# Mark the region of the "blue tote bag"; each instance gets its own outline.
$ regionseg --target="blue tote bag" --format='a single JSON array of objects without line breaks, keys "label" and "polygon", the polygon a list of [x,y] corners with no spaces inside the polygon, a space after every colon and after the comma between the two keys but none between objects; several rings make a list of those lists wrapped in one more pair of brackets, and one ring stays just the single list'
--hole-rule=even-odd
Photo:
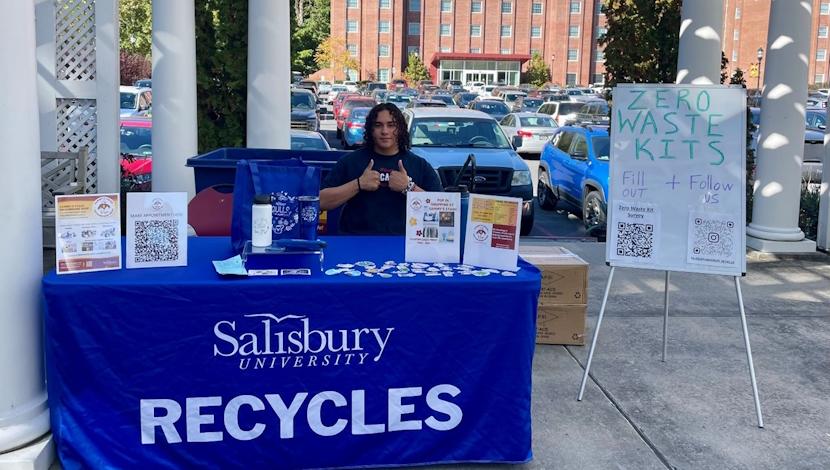
[{"label": "blue tote bag", "polygon": [[303,196],[319,196],[321,168],[307,165],[298,159],[292,159],[269,161],[243,160],[237,162],[234,192],[231,238],[233,248],[236,253],[241,253],[247,240],[251,240],[251,227],[252,205],[255,194],[271,194],[273,229],[272,239],[299,238],[300,233],[298,197]]}]

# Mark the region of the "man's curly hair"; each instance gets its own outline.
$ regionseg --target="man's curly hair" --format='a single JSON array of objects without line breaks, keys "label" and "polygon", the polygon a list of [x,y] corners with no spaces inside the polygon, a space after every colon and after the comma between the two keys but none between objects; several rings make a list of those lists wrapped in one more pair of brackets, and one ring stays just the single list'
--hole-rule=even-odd
[{"label": "man's curly hair", "polygon": [[396,125],[397,131],[397,142],[399,151],[409,150],[410,146],[410,137],[403,114],[397,106],[391,103],[382,103],[373,107],[370,111],[366,119],[364,130],[364,147],[370,149],[374,149],[375,144],[372,132],[377,120],[378,114],[382,111],[388,111]]}]

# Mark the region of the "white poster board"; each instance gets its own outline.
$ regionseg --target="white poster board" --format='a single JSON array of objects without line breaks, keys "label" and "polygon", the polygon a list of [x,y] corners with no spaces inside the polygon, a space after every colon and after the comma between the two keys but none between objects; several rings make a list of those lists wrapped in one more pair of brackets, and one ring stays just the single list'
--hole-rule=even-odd
[{"label": "white poster board", "polygon": [[737,86],[652,84],[621,84],[614,89],[610,136],[611,142],[606,259],[610,265],[617,266],[730,275],[742,275],[746,269],[745,209],[746,101],[745,89]]},{"label": "white poster board", "polygon": [[405,257],[406,262],[449,263],[458,263],[460,259],[460,217],[460,193],[430,192],[407,192],[407,201]]},{"label": "white poster board", "polygon": [[503,270],[518,271],[519,238],[521,230],[521,212],[522,200],[518,198],[475,194],[470,194],[466,228],[463,262],[469,265]]},{"label": "white poster board", "polygon": [[167,193],[155,192],[146,193],[138,192],[127,193],[126,248],[126,268],[145,268],[183,266],[187,266],[187,192],[171,192]]},{"label": "white poster board", "polygon": [[59,195],[55,197],[56,259],[56,274],[62,274],[121,269],[121,235],[119,194],[103,194]]}]

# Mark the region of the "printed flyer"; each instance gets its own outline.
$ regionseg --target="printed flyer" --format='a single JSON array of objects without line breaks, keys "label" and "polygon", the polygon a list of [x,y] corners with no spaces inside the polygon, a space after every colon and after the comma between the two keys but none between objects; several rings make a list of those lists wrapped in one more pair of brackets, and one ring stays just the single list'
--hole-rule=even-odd
[{"label": "printed flyer", "polygon": [[126,268],[187,266],[187,194],[183,192],[155,193],[127,193],[127,227]]},{"label": "printed flyer", "polygon": [[405,261],[410,262],[431,262],[458,263],[460,259],[460,193],[430,192],[408,192],[407,198]]},{"label": "printed flyer", "polygon": [[55,197],[56,261],[56,273],[61,274],[121,269],[120,203],[118,194],[84,194],[82,195],[60,195]]},{"label": "printed flyer", "polygon": [[521,208],[522,200],[518,198],[470,194],[468,217],[466,228],[465,244],[463,262],[470,265],[512,271],[518,271],[517,259],[518,261]]}]

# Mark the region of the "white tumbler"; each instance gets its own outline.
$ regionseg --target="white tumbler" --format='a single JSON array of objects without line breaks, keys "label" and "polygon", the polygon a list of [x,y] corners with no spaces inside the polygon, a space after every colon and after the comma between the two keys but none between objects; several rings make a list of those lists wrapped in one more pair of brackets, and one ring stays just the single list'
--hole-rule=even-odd
[{"label": "white tumbler", "polygon": [[255,247],[266,247],[271,245],[272,241],[272,214],[271,197],[267,194],[257,194],[254,199],[254,203],[252,207],[252,245]]}]

